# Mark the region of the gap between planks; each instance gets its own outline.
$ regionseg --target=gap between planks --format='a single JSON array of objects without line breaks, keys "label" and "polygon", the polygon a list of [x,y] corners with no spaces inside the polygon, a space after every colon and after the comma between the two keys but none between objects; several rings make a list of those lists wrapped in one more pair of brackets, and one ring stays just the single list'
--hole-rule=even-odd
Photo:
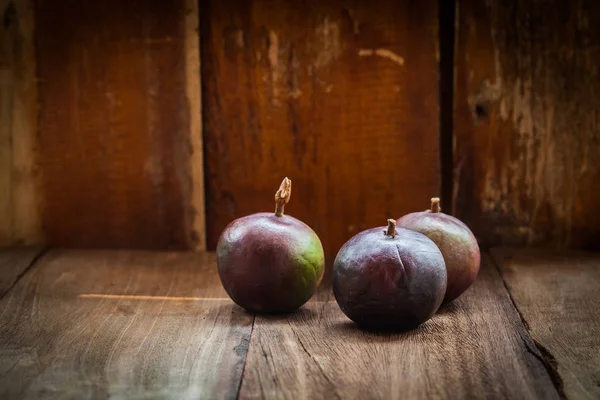
[{"label": "gap between planks", "polygon": [[561,399],[566,399],[566,396],[564,392],[564,385],[561,377],[558,371],[556,360],[552,354],[531,335],[531,331],[526,319],[519,308],[511,292],[505,279],[499,262],[491,251],[490,256],[491,263],[496,269],[502,279],[503,284],[509,298],[515,310],[519,316],[523,325],[528,331],[535,346],[538,352],[530,352],[541,361],[549,375]]},{"label": "gap between planks", "polygon": [[237,386],[235,399],[237,400],[240,398],[241,390],[243,383],[244,380],[246,367],[248,359],[248,353],[251,345],[256,319],[256,313],[254,313],[253,316],[252,321],[251,328],[248,340],[248,346],[246,350],[244,361],[243,365],[240,379]]},{"label": "gap between planks", "polygon": [[551,374],[560,392],[565,398],[590,399],[600,397],[600,299],[597,292],[600,281],[600,255],[595,253],[567,250],[498,248],[491,251],[509,294],[528,331],[551,370]]},{"label": "gap between planks", "polygon": [[11,291],[13,287],[17,284],[22,277],[25,276],[42,257],[47,252],[47,248],[41,247],[26,247],[22,248],[0,248],[0,300]]}]

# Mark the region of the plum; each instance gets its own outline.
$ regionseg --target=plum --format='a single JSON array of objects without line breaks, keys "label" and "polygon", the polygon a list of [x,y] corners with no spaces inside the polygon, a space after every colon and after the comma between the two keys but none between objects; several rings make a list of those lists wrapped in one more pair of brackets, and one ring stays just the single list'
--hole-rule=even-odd
[{"label": "plum", "polygon": [[443,257],[436,244],[424,235],[404,228],[396,228],[396,220],[390,219],[386,230],[382,227],[366,230],[356,235],[343,245],[335,258],[333,273],[333,291],[337,302],[344,313],[361,327],[378,330],[401,330],[414,328],[429,319],[438,309],[442,302],[446,289],[446,269]]},{"label": "plum", "polygon": [[480,267],[480,250],[476,238],[468,227],[457,218],[441,212],[440,202],[439,198],[431,198],[431,209],[425,211],[408,214],[398,219],[397,225],[419,232],[427,236],[436,243],[443,255],[446,264],[448,280],[444,303],[447,303],[457,298],[472,285],[477,275]]},{"label": "plum", "polygon": [[228,225],[220,236],[217,246],[217,268],[223,287],[234,302],[247,310],[266,313],[291,312],[303,305],[313,294],[322,279],[324,271],[324,251],[319,237],[309,226],[297,219],[284,214],[284,207],[291,197],[291,180],[285,178],[275,196],[276,208],[274,213],[256,213],[235,220]]}]

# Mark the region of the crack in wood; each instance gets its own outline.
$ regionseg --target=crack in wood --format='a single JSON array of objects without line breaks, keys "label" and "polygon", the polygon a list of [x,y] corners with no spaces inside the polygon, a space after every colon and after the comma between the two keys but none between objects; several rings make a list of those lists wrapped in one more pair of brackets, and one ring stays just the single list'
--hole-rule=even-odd
[{"label": "crack in wood", "polygon": [[302,349],[308,356],[311,360],[317,367],[321,373],[321,374],[333,389],[333,393],[334,393],[336,398],[341,399],[341,397],[336,390],[336,386],[329,376],[327,374],[321,365],[307,349],[301,340],[299,336],[293,328],[290,322],[288,321],[290,328],[296,340]]},{"label": "crack in wood", "polygon": [[558,392],[562,399],[567,399],[566,395],[564,391],[564,383],[558,371],[558,363],[556,359],[552,353],[544,346],[538,341],[532,337],[533,342],[541,354],[545,365],[548,372]]},{"label": "crack in wood", "polygon": [[19,281],[22,277],[26,275],[41,258],[48,252],[48,248],[42,248],[32,259],[27,265],[16,277],[12,283],[4,292],[0,293],[0,300],[2,300],[15,286]]},{"label": "crack in wood", "polygon": [[517,305],[510,290],[509,286],[500,267],[498,262],[492,254],[490,254],[491,263],[500,275],[504,287],[513,307],[517,313],[522,323],[528,332],[535,349],[531,345],[527,339],[520,335],[522,341],[524,345],[526,352],[532,355],[543,365],[551,380],[561,399],[566,399],[563,380],[558,372],[558,365],[554,356],[543,346],[532,337],[530,327],[524,316]]},{"label": "crack in wood", "polygon": [[[248,354],[250,347],[256,319],[256,315],[254,312],[250,332],[247,341],[246,351],[244,355],[244,362],[242,368],[241,374],[237,389],[235,399],[239,399],[243,382],[245,375],[245,371],[248,358]],[[262,390],[262,384],[261,386],[261,393],[264,399],[264,393]],[[263,350],[263,354],[266,360],[266,354]]]}]

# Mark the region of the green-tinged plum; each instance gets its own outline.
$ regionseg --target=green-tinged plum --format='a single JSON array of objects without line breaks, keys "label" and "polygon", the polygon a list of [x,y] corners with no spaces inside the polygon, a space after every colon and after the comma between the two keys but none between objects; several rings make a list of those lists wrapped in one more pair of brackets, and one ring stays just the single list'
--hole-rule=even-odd
[{"label": "green-tinged plum", "polygon": [[472,285],[477,275],[480,267],[480,250],[476,238],[468,227],[457,218],[441,212],[440,202],[439,198],[431,198],[431,209],[425,211],[408,214],[398,219],[397,225],[422,233],[435,242],[443,255],[447,269],[448,281],[444,304],[457,298]]},{"label": "green-tinged plum", "polygon": [[404,228],[396,228],[395,220],[389,219],[387,230],[383,227],[366,230],[356,235],[343,245],[334,261],[333,278],[333,292],[342,311],[361,327],[379,330],[398,330],[411,329],[428,320],[438,309],[442,302],[446,289],[446,269],[443,257],[436,244],[424,235]]},{"label": "green-tinged plum", "polygon": [[224,288],[234,302],[247,310],[266,313],[290,312],[296,310],[310,299],[321,280],[324,272],[324,253],[322,245],[317,235],[309,226],[297,219],[283,214],[285,204],[289,201],[291,194],[291,180],[285,178],[275,196],[276,208],[275,213],[258,213],[237,219],[230,223],[221,234],[217,246],[217,265],[220,278]]}]

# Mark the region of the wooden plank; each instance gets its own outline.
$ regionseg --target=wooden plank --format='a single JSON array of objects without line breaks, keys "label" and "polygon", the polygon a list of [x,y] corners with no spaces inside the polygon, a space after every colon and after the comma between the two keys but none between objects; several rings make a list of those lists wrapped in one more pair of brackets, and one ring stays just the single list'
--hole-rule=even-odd
[{"label": "wooden plank", "polygon": [[185,1],[111,1],[94,2],[38,0],[36,6],[40,110],[39,143],[44,198],[43,221],[49,245],[64,247],[108,247],[168,249],[202,248],[202,207],[198,205],[202,193],[199,165],[199,99],[193,92],[198,89],[198,80],[188,83],[187,78],[199,67],[191,52],[194,11]]},{"label": "wooden plank", "polygon": [[320,235],[327,255],[331,258],[345,241],[364,228],[380,225],[386,218],[425,208],[431,196],[440,191],[438,116],[437,1],[421,2],[381,0],[367,2],[340,0],[321,2],[280,2],[268,0],[209,1],[201,2],[204,123],[206,158],[207,221],[208,249],[214,249],[221,230],[233,219],[254,212],[272,210],[273,195],[285,175],[293,181],[294,192],[286,212],[308,223]]},{"label": "wooden plank", "polygon": [[37,247],[25,247],[21,248],[0,248],[0,299],[12,288],[17,281],[35,261],[37,257],[41,254],[43,248]]},{"label": "wooden plank", "polygon": [[598,89],[600,56],[597,46],[600,41],[600,3],[593,0],[584,0],[573,2],[528,0],[519,2],[460,0],[458,4],[454,132],[455,136],[454,191],[455,214],[473,228],[477,236],[488,244],[538,245],[567,247],[600,248],[597,238],[600,234],[600,213],[592,212],[600,202],[600,130],[597,125],[600,118],[600,93]]},{"label": "wooden plank", "polygon": [[248,345],[253,317],[234,305],[226,296],[217,277],[214,254],[78,251],[50,251],[13,289],[0,303],[0,397],[5,398],[215,398],[234,398],[237,392]]},{"label": "wooden plank", "polygon": [[507,398],[558,398],[558,394],[541,360],[541,356],[528,334],[511,302],[498,273],[484,253],[482,269],[473,287],[454,303],[416,330],[399,334],[378,334],[361,331],[343,315],[331,296],[328,301],[311,302],[297,313],[287,317],[256,317],[240,394],[240,398],[282,398],[293,399],[316,398],[338,398],[358,399],[429,398]]},{"label": "wooden plank", "polygon": [[190,171],[192,183],[191,190],[191,226],[186,228],[190,235],[189,242],[195,251],[206,251],[206,235],[204,183],[204,163],[202,129],[201,73],[201,66],[199,40],[199,19],[198,0],[185,0],[185,19],[186,89],[189,111],[189,137],[191,149],[190,164]]},{"label": "wooden plank", "polygon": [[0,1],[0,16],[2,20],[0,27],[0,246],[28,245],[39,244],[42,240],[41,220],[39,202],[39,181],[36,166],[35,148],[37,129],[37,94],[36,67],[34,45],[34,21],[33,2],[29,0]]},{"label": "wooden plank", "polygon": [[600,285],[600,255],[592,253],[534,250],[496,249],[492,254],[501,266],[502,274],[514,302],[527,325],[532,337],[543,352],[552,366],[564,393],[570,399],[600,399],[600,297],[597,292]]}]

